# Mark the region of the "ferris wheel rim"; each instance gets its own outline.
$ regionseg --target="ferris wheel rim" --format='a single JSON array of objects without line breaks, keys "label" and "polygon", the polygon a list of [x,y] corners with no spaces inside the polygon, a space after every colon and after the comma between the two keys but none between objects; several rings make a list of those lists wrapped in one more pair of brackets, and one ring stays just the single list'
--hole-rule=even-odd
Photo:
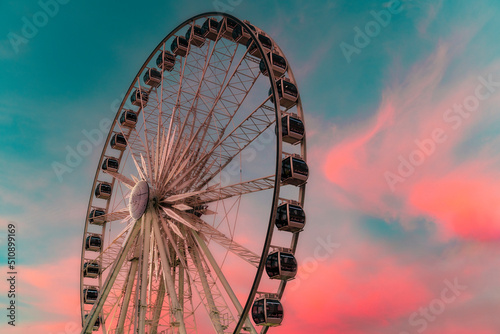
[{"label": "ferris wheel rim", "polygon": [[[112,124],[116,124],[127,100],[143,72],[161,47],[180,30],[191,22],[206,17],[218,16],[230,18],[234,20],[247,30],[261,53],[265,54],[262,46],[255,33],[244,22],[229,14],[218,12],[207,12],[191,17],[180,24],[165,37],[152,52],[133,79],[119,107]],[[258,273],[255,275],[261,277],[265,266],[265,255],[268,254],[274,229],[275,213],[277,206],[278,206],[281,174],[282,142],[281,136],[277,136],[275,184],[274,188],[273,203],[271,207],[270,223],[268,225],[268,231],[259,266]],[[99,160],[90,195],[89,204],[87,208],[85,228],[84,231],[84,241],[87,234],[88,217],[92,208],[93,191],[99,180],[100,168],[106,156],[106,152],[113,132],[113,127],[112,125],[107,137]],[[276,80],[268,58],[264,56],[263,58],[269,74],[269,79],[273,92],[273,97],[277,96]],[[275,120],[279,133],[281,133],[281,115],[281,110],[277,98],[274,98]],[[82,322],[84,322],[83,307],[83,274],[81,273],[80,291],[82,314]],[[297,108],[302,120],[304,119],[300,96],[299,93],[297,104]],[[301,153],[305,160],[306,157],[305,135],[301,146]],[[305,185],[300,187],[300,201],[303,206],[304,200]],[[292,243],[292,247],[295,251],[298,239],[298,233],[295,233]],[[255,297],[256,291],[251,293],[247,299],[247,304],[251,303]],[[288,74],[296,84],[290,65],[287,70]],[[82,242],[82,267],[84,259],[84,245]],[[280,285],[280,298],[286,284],[285,280],[282,288]],[[240,317],[240,321],[248,316],[248,312],[244,312],[242,317]],[[281,54],[286,59],[285,55],[282,51]],[[120,158],[124,155],[122,151]],[[265,332],[269,327],[265,327]]]}]

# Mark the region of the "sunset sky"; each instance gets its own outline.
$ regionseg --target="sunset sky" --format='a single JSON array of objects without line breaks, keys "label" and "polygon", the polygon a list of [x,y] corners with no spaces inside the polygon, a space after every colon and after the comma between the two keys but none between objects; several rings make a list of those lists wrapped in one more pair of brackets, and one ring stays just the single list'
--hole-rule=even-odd
[{"label": "sunset sky", "polygon": [[[280,334],[381,334],[500,334],[500,245],[500,163],[500,2],[493,0],[308,1],[220,0],[231,14],[250,21],[271,35],[284,51],[297,79],[307,123],[308,163],[311,171],[306,196],[307,227],[301,237],[296,255],[300,266],[298,278],[290,283],[283,300],[286,315],[282,326],[268,332]],[[58,11],[28,39],[12,43],[12,33],[22,36],[24,23],[42,10],[40,2],[3,0],[0,4],[0,165],[3,175],[0,179],[0,299],[0,332],[7,333],[79,334],[79,268],[83,222],[101,146],[59,179],[51,165],[65,160],[68,147],[75,147],[85,137],[82,131],[94,129],[103,117],[114,117],[116,107],[140,66],[166,34],[187,18],[200,13],[217,10],[217,1],[134,1],[106,2],[61,0]],[[8,222],[17,224],[18,250],[18,327],[6,325],[6,235]]]}]

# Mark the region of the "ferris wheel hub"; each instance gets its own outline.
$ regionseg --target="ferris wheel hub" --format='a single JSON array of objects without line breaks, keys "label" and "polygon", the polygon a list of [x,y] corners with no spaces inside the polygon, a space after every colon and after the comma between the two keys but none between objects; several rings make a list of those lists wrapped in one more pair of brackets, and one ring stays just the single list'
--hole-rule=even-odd
[{"label": "ferris wheel hub", "polygon": [[149,199],[149,186],[147,182],[142,180],[137,182],[131,192],[128,206],[131,217],[136,220],[140,219],[144,213],[148,205]]}]

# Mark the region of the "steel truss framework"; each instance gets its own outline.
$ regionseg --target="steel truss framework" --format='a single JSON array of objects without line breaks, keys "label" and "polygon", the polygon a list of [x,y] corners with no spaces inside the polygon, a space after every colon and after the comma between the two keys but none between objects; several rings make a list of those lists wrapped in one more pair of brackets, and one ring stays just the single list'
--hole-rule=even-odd
[{"label": "steel truss framework", "polygon": [[[261,54],[265,54],[257,33],[268,35],[260,29],[252,30],[247,23],[227,14],[212,12],[198,15],[180,24],[152,52],[133,80],[116,114],[99,161],[92,187],[83,234],[80,289],[83,333],[92,333],[96,319],[101,323],[98,331],[105,333],[190,333],[207,332],[196,323],[203,308],[215,333],[266,333],[270,327],[256,328],[247,316],[261,283],[266,258],[272,243],[277,206],[280,202],[282,146],[289,145],[306,160],[305,138],[295,147],[282,142],[282,114],[293,112],[304,120],[300,97],[291,111],[279,105],[277,82],[268,57],[263,57],[269,78],[263,76],[259,68],[260,59],[248,53],[246,47],[223,35],[224,28],[212,39],[206,38],[202,46],[196,46],[189,40],[185,56],[177,56],[175,65],[171,71],[163,71],[158,87],[148,85],[141,79],[146,70],[156,67],[155,60],[160,53],[168,50],[174,38],[210,17],[222,22],[228,18],[238,23],[250,36]],[[239,219],[238,212],[241,202],[252,194],[267,192],[271,199],[268,228],[262,230],[263,242],[260,254],[236,242],[234,233]],[[269,130],[276,134],[275,145],[265,149],[275,155],[274,174],[243,181],[240,170],[245,166],[241,158],[242,152],[262,137]],[[245,302],[240,302],[212,245],[240,257],[241,267],[255,277]],[[140,219],[133,220],[127,206],[131,190],[139,180],[146,180],[150,188],[148,208]],[[239,180],[223,184],[221,175],[235,163],[240,169]],[[112,195],[108,198],[97,198],[93,191],[101,181],[112,186]],[[126,110],[132,110],[139,117],[136,126],[121,125],[120,116]],[[130,106],[129,98],[137,89],[148,93],[148,102]],[[113,149],[110,144],[114,134],[123,134],[127,142],[126,149]],[[99,276],[84,277],[84,264],[99,264]],[[89,236],[98,236],[102,242],[101,250],[87,249],[86,243]],[[98,298],[92,303],[85,303],[84,289],[98,289]],[[119,170],[105,170],[101,167],[108,157],[119,161]],[[289,234],[289,243],[283,246],[295,251],[300,233]],[[296,188],[294,200],[304,205],[305,185]],[[88,218],[94,209],[102,209],[106,214],[92,221]],[[272,97],[260,95],[259,87],[271,85]],[[287,281],[280,281],[274,292],[281,298]],[[296,82],[289,66],[285,76]],[[272,51],[285,56],[275,42]]]}]

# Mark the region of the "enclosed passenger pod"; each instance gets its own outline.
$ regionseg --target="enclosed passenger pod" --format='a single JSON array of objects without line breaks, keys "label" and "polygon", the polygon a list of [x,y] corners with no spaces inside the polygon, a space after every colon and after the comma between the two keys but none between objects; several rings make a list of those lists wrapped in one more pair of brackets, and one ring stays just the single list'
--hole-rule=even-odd
[{"label": "enclosed passenger pod", "polygon": [[[100,317],[97,317],[97,318],[93,325],[92,330],[94,331],[98,331],[100,326],[101,321]],[[86,319],[88,316],[88,314],[86,314],[85,317]]]},{"label": "enclosed passenger pod", "polygon": [[[284,57],[283,57],[276,53],[267,53],[268,58],[270,59],[271,67],[275,77],[278,78],[280,77],[286,72],[287,68],[287,63]],[[260,62],[259,66],[260,70],[263,75],[268,76],[268,72],[265,65],[264,59],[263,58]]]},{"label": "enclosed passenger pod", "polygon": [[131,95],[130,100],[133,105],[141,107],[145,107],[147,105],[149,98],[149,93],[141,89],[135,89],[133,93]]},{"label": "enclosed passenger pod", "polygon": [[[246,31],[244,27],[240,25],[237,25],[233,30],[232,36],[234,40],[238,43],[246,46],[251,37],[250,33]],[[248,26],[251,30],[256,31],[255,27],[246,21],[244,21]]]},{"label": "enclosed passenger pod", "polygon": [[87,304],[95,304],[96,300],[97,301],[99,294],[99,292],[97,288],[95,287],[86,287],[83,291],[84,303]]},{"label": "enclosed passenger pod", "polygon": [[185,35],[185,38],[193,45],[200,47],[205,43],[204,31],[203,30],[200,26],[196,25],[194,25],[188,29]]},{"label": "enclosed passenger pod", "polygon": [[164,71],[172,71],[175,65],[176,60],[175,55],[174,55],[168,51],[162,51],[158,56],[156,60],[156,65],[161,69]]},{"label": "enclosed passenger pod", "polygon": [[275,226],[281,231],[286,231],[294,233],[302,231],[305,225],[306,216],[304,211],[298,202],[293,201],[288,203],[284,203],[279,206],[278,205]]},{"label": "enclosed passenger pod", "polygon": [[125,127],[134,128],[137,122],[138,118],[136,113],[130,110],[124,110],[121,115],[119,121],[120,121],[120,125]]},{"label": "enclosed passenger pod", "polygon": [[218,33],[225,38],[230,39],[228,40],[233,40],[233,38],[232,34],[234,30],[238,25],[238,23],[232,19],[230,18],[225,17],[219,24],[218,29]]},{"label": "enclosed passenger pod", "polygon": [[203,24],[202,26],[203,34],[204,37],[214,41],[217,39],[219,28],[219,23],[216,19],[212,18],[207,18]]},{"label": "enclosed passenger pod", "polygon": [[101,249],[102,245],[102,241],[100,236],[94,235],[88,235],[85,242],[85,250],[99,252]]},{"label": "enclosed passenger pod", "polygon": [[119,167],[119,162],[117,159],[108,157],[109,158],[104,159],[102,166],[102,168],[104,171],[113,172],[117,172]]},{"label": "enclosed passenger pod", "polygon": [[159,71],[154,68],[149,68],[145,73],[143,77],[143,79],[146,85],[148,85],[152,87],[159,87],[161,84],[162,75]]},{"label": "enclosed passenger pod", "polygon": [[92,261],[87,261],[89,262],[85,262],[83,268],[83,276],[89,278],[96,278],[99,276],[100,272],[100,268],[99,264]]},{"label": "enclosed passenger pod", "polygon": [[176,55],[183,57],[187,55],[188,51],[188,42],[185,37],[180,36],[178,36],[172,41],[171,46],[171,51]]},{"label": "enclosed passenger pod", "polygon": [[256,325],[267,326],[279,326],[283,319],[283,308],[278,298],[267,296],[266,297],[258,299],[255,301],[252,307],[252,318]]},{"label": "enclosed passenger pod", "polygon": [[89,214],[88,221],[92,224],[99,225],[103,225],[101,224],[105,223],[105,217],[103,217],[105,214],[105,210],[101,208],[93,208]]},{"label": "enclosed passenger pod", "polygon": [[110,183],[105,182],[101,182],[97,184],[95,191],[95,195],[97,198],[104,199],[106,200],[110,198],[112,193],[112,187]]},{"label": "enclosed passenger pod", "polygon": [[295,278],[297,271],[298,267],[297,262],[294,256],[290,250],[284,250],[282,251],[277,251],[269,254],[266,260],[266,272],[271,279],[288,280]]},{"label": "enclosed passenger pod", "polygon": [[304,124],[298,116],[294,114],[284,114],[281,119],[282,125],[282,140],[293,145],[299,143],[303,139],[305,130]]},{"label": "enclosed passenger pod", "polygon": [[[285,78],[282,78],[278,80],[277,79],[276,83],[278,91],[278,101],[280,105],[288,109],[296,105],[298,98],[298,91],[295,85]],[[272,96],[272,86],[269,90],[269,94],[271,97],[271,102],[275,103],[274,102],[274,98]]]},{"label": "enclosed passenger pod", "polygon": [[121,133],[115,133],[111,138],[110,142],[110,146],[114,149],[121,150],[119,151],[123,151],[125,150],[127,146],[127,142],[124,135]]},{"label": "enclosed passenger pod", "polygon": [[283,184],[289,184],[299,186],[303,184],[307,181],[309,173],[307,164],[301,157],[296,155],[286,157],[282,161],[282,167],[281,180]]},{"label": "enclosed passenger pod", "polygon": [[[268,37],[264,35],[259,33],[257,37],[261,44],[263,48],[264,54],[271,52],[273,45],[273,44],[272,40]],[[248,53],[249,53],[254,56],[260,58],[264,57],[263,56],[258,48],[256,43],[251,39],[249,39],[247,43],[247,47]]]}]

